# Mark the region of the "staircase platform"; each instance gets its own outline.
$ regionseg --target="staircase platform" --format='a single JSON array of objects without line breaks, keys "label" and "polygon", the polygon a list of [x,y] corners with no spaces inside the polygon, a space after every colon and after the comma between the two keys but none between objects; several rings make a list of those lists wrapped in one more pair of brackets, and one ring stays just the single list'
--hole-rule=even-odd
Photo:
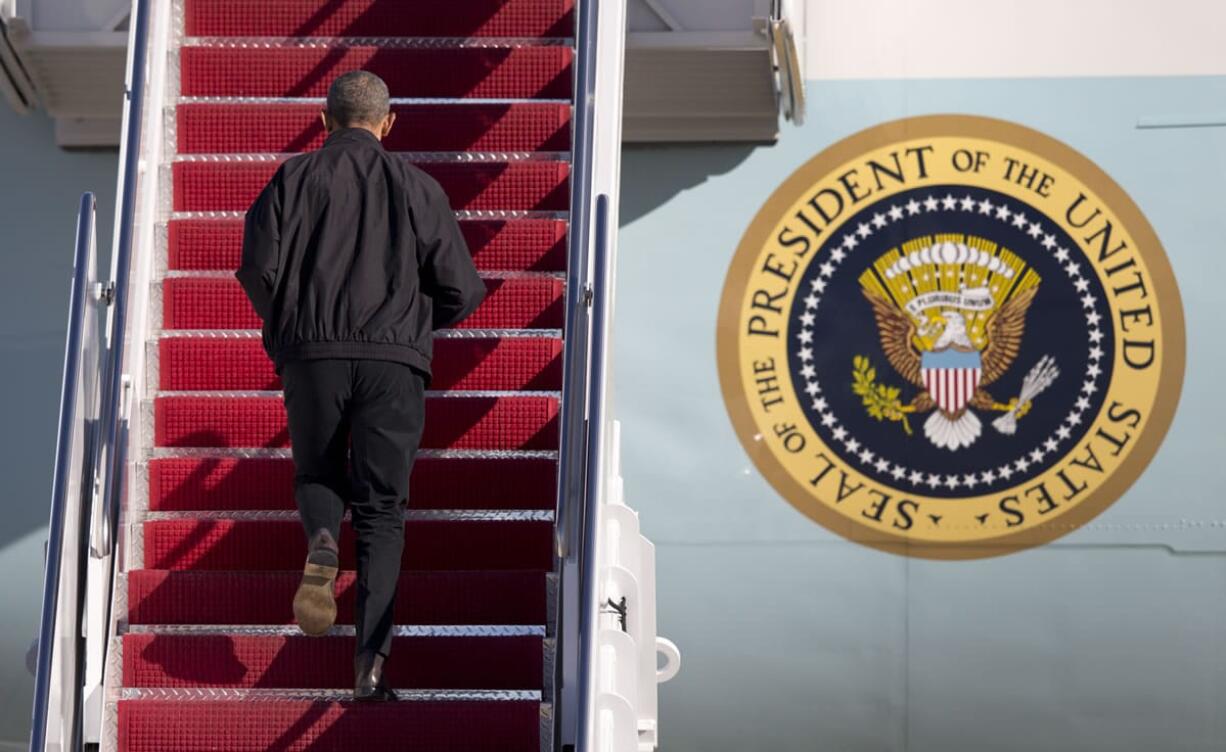
[{"label": "staircase platform", "polygon": [[[145,381],[135,389],[143,436],[122,528],[127,554],[113,605],[120,632],[109,659],[104,752],[345,752],[386,748],[414,752],[541,752],[552,749],[556,507],[571,173],[575,13],[574,0],[456,0],[444,4],[370,0],[177,0],[171,22],[164,109],[150,119],[165,139],[165,155],[144,174],[160,182],[154,223]],[[294,476],[280,380],[263,349],[259,322],[233,275],[241,260],[244,212],[281,163],[324,143],[319,111],[334,77],[360,68],[387,80],[397,121],[384,146],[441,183],[488,290],[482,305],[459,326],[436,332],[424,432],[410,483],[388,680],[404,701],[369,704],[351,702],[356,562],[349,514],[341,525],[337,624],[322,638],[301,634],[291,610],[307,547],[293,498]]]}]

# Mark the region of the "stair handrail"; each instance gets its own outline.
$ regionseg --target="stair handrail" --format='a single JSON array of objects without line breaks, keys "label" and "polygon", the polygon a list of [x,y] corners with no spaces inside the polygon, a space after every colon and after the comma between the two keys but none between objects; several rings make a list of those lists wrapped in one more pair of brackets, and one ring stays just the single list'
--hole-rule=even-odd
[{"label": "stair handrail", "polygon": [[[35,675],[30,744],[31,752],[46,751],[53,689],[58,689],[60,711],[54,720],[61,732],[53,744],[56,749],[76,750],[80,748],[80,611],[84,590],[84,543],[94,491],[99,380],[106,349],[98,322],[100,306],[105,304],[105,289],[96,281],[96,196],[88,191],[81,196],[78,215],[55,456]],[[56,686],[52,666],[58,663],[64,674],[65,661],[72,661],[66,672],[68,680]],[[57,655],[56,646],[69,643],[76,648],[71,655]],[[61,638],[61,630],[72,630],[70,638]],[[70,610],[60,614],[61,604]],[[75,591],[66,592],[65,583]],[[65,563],[78,565],[74,570]]]},{"label": "stair handrail", "polygon": [[560,575],[557,636],[555,739],[559,747],[568,747],[583,737],[587,696],[582,690],[590,678],[583,660],[586,628],[585,592],[595,583],[595,565],[584,552],[588,529],[595,521],[587,512],[590,505],[588,482],[592,470],[592,396],[590,378],[595,366],[588,340],[595,286],[590,282],[593,199],[592,193],[595,134],[595,102],[598,0],[580,0],[577,5],[571,180],[563,354],[563,386],[560,404],[560,425],[555,543]]},{"label": "stair handrail", "polygon": [[595,752],[595,653],[599,624],[599,576],[600,572],[599,537],[599,507],[604,502],[606,441],[606,373],[605,352],[609,323],[608,283],[610,262],[608,239],[609,196],[602,194],[596,198],[591,263],[593,268],[588,399],[588,413],[585,460],[585,478],[582,509],[583,521],[580,554],[578,681],[576,752]]},{"label": "stair handrail", "polygon": [[148,51],[149,0],[134,0],[131,21],[133,28],[126,89],[122,151],[123,162],[120,167],[120,199],[116,216],[117,229],[113,266],[113,296],[109,325],[109,347],[102,416],[103,444],[107,465],[104,469],[101,517],[95,525],[95,540],[90,544],[94,558],[104,558],[112,554],[118,523],[124,465],[126,461],[125,442],[121,441],[123,417],[124,359],[131,269],[136,221],[136,207],[141,161],[141,145]]},{"label": "stair handrail", "polygon": [[573,549],[582,521],[577,514],[584,481],[583,450],[584,443],[576,440],[585,437],[585,410],[588,357],[587,330],[592,288],[588,280],[588,265],[594,138],[594,115],[596,0],[579,1],[576,41],[578,52],[575,62],[575,87],[571,176],[570,223],[568,235],[567,280],[563,351],[563,387],[560,408],[560,430],[559,481],[556,523],[556,554],[563,559],[574,559],[576,553]]},{"label": "stair handrail", "polygon": [[[86,582],[88,559],[106,559],[114,552],[126,461],[126,439],[124,355],[139,179],[149,45],[149,0],[133,0],[124,103],[116,229],[111,283],[82,286],[77,283],[84,268],[93,279],[96,242],[96,199],[87,193],[90,206],[88,225],[90,263],[78,266],[72,294],[55,469],[48,548],[36,666],[30,752],[45,752],[49,749],[77,752],[84,744],[82,699],[86,647],[81,626],[87,590],[101,583],[108,592],[103,602],[110,604],[111,576],[106,583]],[[99,327],[96,362],[83,364],[79,349],[90,342],[81,334],[85,326],[77,319],[80,299],[88,313],[91,301],[109,309],[106,322]],[[62,725],[71,723],[67,742],[48,739],[52,695],[57,693],[68,714],[56,720]],[[96,414],[82,415],[77,395],[83,379],[89,377]],[[55,654],[57,629],[75,629],[72,656]],[[81,480],[81,509],[73,509],[65,495],[74,478]],[[57,683],[53,666],[69,659],[74,667],[66,679]],[[73,600],[66,600],[60,583],[69,573],[75,574]],[[81,430],[86,438],[83,456],[74,457],[76,431]],[[78,253],[80,257],[84,223],[78,219]],[[66,559],[78,564],[75,572],[62,566]],[[103,639],[101,649],[105,652],[109,642]]]}]

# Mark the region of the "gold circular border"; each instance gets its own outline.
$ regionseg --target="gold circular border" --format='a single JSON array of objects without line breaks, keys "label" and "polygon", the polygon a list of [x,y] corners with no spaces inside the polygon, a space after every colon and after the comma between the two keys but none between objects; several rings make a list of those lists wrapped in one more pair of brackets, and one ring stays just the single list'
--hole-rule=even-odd
[{"label": "gold circular border", "polygon": [[[1068,145],[1031,128],[995,118],[965,115],[929,115],[890,121],[853,134],[822,151],[791,174],[769,197],[745,232],[728,269],[718,311],[716,334],[717,363],[723,400],[740,442],[763,476],[796,509],[833,532],[854,542],[900,555],[947,560],[983,558],[1008,554],[1055,540],[1088,522],[1117,500],[1147,468],[1170,427],[1181,393],[1185,366],[1186,342],[1181,298],[1167,255],[1151,225],[1126,192],[1096,164]],[[1017,145],[1058,164],[1095,192],[1123,222],[1148,268],[1162,317],[1161,336],[1165,350],[1158,380],[1158,396],[1150,410],[1149,425],[1138,435],[1129,460],[1078,504],[1062,515],[1060,522],[972,542],[918,542],[855,521],[831,509],[791,477],[759,437],[740,379],[739,311],[754,264],[778,219],[799,195],[842,164],[879,147],[919,138],[961,136]]]}]

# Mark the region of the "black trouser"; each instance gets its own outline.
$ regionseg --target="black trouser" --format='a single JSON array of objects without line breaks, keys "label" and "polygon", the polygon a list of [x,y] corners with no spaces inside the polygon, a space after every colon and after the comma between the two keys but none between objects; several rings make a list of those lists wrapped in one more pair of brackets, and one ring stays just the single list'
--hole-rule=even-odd
[{"label": "black trouser", "polygon": [[295,498],[310,546],[325,532],[338,542],[345,504],[348,500],[356,539],[357,576],[355,617],[358,653],[374,650],[386,656],[390,649],[395,597],[404,542],[404,511],[411,467],[420,441],[424,419],[424,381],[421,374],[407,365],[388,361],[329,359],[287,362],[281,369],[295,472]]}]

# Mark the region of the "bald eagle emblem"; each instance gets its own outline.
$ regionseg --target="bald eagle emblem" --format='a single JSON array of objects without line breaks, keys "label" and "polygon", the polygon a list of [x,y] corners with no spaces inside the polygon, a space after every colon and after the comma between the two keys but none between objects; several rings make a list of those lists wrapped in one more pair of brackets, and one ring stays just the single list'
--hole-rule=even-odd
[{"label": "bald eagle emblem", "polygon": [[[1002,404],[986,390],[1011,368],[1020,351],[1028,312],[1042,280],[1019,256],[985,239],[958,235],[916,239],[884,254],[860,278],[862,291],[873,312],[884,356],[899,376],[920,390],[908,405],[898,401],[896,388],[877,392],[865,387],[866,359],[856,358],[857,389],[871,415],[905,421],[907,415],[930,413],[923,425],[924,436],[935,446],[953,451],[972,446],[982,433],[982,423],[975,411],[1003,412],[992,424],[1002,434],[1011,435],[1031,408],[1033,399],[1059,376],[1054,360],[1046,355],[1029,371],[1018,396]],[[897,401],[891,409],[882,409],[878,403],[883,394]]]}]

